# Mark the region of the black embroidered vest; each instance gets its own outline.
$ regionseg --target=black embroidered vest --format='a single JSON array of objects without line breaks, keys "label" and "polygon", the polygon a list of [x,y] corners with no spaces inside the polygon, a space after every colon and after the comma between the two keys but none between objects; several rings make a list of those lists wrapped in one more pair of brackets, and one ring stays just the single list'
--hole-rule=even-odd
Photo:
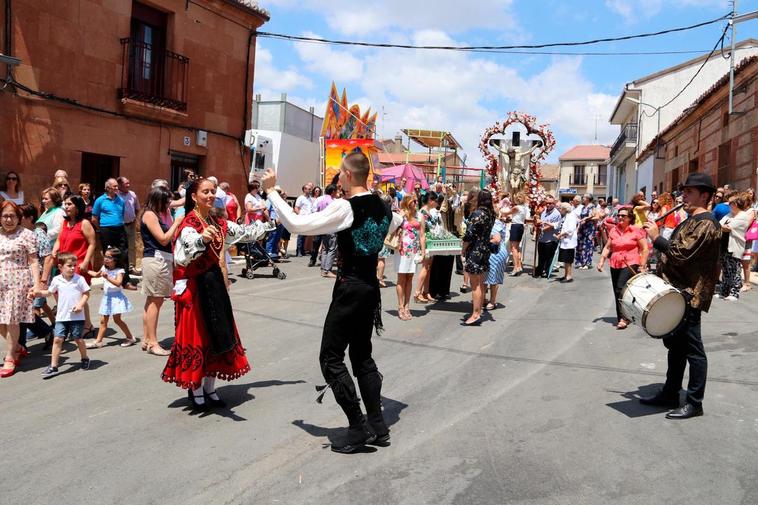
[{"label": "black embroidered vest", "polygon": [[339,273],[343,276],[353,276],[372,282],[376,280],[377,255],[381,250],[392,219],[391,209],[377,196],[371,194],[353,197],[348,200],[353,211],[354,219],[351,227],[337,233],[337,241],[339,261]]}]

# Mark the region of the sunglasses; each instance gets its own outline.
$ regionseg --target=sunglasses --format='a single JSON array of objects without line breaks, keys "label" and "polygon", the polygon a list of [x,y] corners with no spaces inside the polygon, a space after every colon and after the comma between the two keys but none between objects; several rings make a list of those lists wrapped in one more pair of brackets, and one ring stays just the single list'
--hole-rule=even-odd
[{"label": "sunglasses", "polygon": [[63,187],[69,187],[69,185],[67,184],[59,184],[55,186],[58,188]]},{"label": "sunglasses", "polygon": [[618,217],[621,218],[628,218],[631,216],[627,214],[619,214]]},{"label": "sunglasses", "polygon": [[12,176],[8,176],[10,177],[6,177],[6,180],[11,181],[9,180],[17,181],[18,179],[18,177]]}]

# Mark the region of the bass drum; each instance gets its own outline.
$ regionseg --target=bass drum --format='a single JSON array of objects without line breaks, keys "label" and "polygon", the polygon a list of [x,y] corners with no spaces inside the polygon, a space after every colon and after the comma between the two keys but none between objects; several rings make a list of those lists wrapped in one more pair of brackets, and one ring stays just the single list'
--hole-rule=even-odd
[{"label": "bass drum", "polygon": [[686,301],[681,292],[663,279],[652,273],[640,273],[631,278],[627,283],[620,300],[622,312],[627,319],[640,326],[653,338],[661,338],[674,331],[682,321],[686,311]]}]

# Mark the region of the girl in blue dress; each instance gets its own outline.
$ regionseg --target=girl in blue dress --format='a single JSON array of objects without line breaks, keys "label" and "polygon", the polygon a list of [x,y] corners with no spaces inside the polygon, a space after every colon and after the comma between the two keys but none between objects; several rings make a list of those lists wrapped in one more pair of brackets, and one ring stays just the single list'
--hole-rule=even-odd
[{"label": "girl in blue dress", "polygon": [[100,348],[104,345],[103,341],[110,317],[113,316],[114,321],[124,333],[126,338],[119,346],[128,347],[135,344],[136,340],[130,331],[125,321],[121,319],[121,314],[133,311],[132,305],[122,290],[125,273],[124,269],[117,266],[122,253],[118,248],[108,248],[104,254],[104,266],[98,271],[89,271],[88,274],[93,278],[101,277],[103,281],[103,295],[99,310],[101,317],[99,329],[96,340],[87,344],[86,348]]},{"label": "girl in blue dress", "polygon": [[485,307],[486,310],[494,310],[497,306],[497,297],[498,289],[504,282],[505,271],[509,255],[508,248],[506,225],[502,219],[497,219],[494,224],[490,235],[490,246],[492,251],[489,258],[489,269],[485,283],[486,283],[489,289],[489,302]]}]

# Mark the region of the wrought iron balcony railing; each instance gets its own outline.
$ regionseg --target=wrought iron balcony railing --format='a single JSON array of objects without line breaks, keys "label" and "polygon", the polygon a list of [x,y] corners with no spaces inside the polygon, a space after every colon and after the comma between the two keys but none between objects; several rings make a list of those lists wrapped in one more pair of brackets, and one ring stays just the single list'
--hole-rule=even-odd
[{"label": "wrought iron balcony railing", "polygon": [[122,77],[119,92],[119,98],[127,98],[183,112],[187,111],[188,70],[189,58],[165,49],[157,48],[152,44],[130,38],[122,38]]},{"label": "wrought iron balcony railing", "polygon": [[610,152],[610,158],[613,159],[620,149],[621,149],[628,143],[636,144],[637,140],[637,133],[638,123],[628,123],[622,128],[620,133],[613,145]]}]

